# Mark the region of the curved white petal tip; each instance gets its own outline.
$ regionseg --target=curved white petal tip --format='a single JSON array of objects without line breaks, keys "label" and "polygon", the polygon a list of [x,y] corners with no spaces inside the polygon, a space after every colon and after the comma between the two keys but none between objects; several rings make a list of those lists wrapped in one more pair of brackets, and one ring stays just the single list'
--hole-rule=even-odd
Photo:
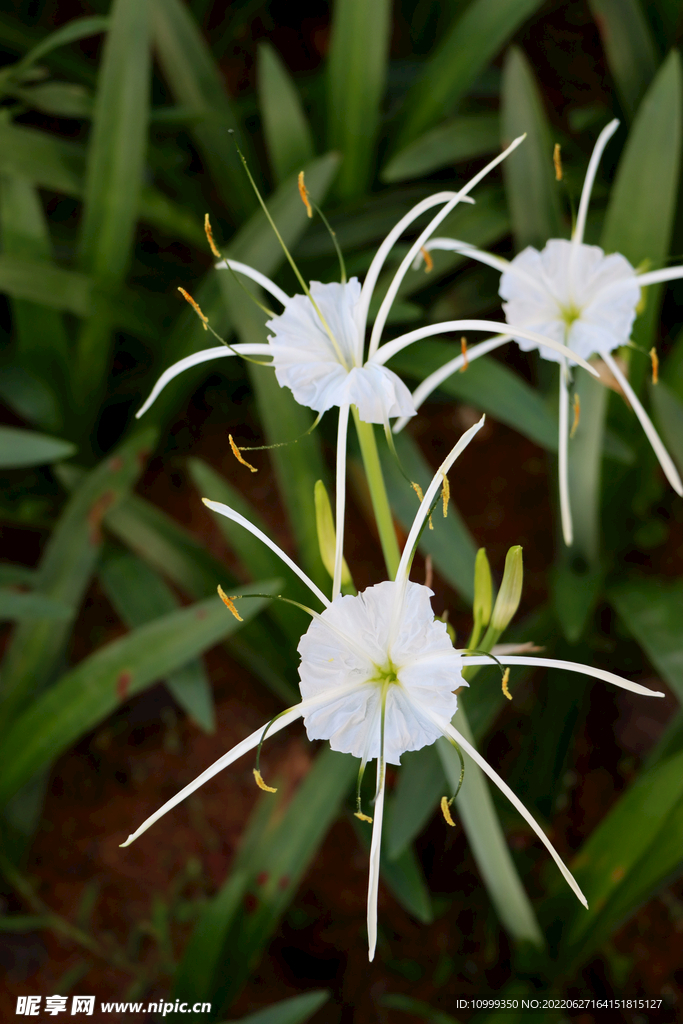
[{"label": "curved white petal tip", "polygon": [[134,835],[132,833],[123,844],[119,844],[119,848],[124,848],[128,847],[132,843],[134,839]]}]

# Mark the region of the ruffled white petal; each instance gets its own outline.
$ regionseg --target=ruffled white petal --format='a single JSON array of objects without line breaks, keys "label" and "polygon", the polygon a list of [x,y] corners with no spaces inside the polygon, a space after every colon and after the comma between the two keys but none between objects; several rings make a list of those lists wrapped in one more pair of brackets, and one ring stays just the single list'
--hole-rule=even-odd
[{"label": "ruffled white petal", "polygon": [[[598,246],[578,245],[573,269],[571,265],[574,244],[566,240],[552,239],[541,252],[529,246],[516,257],[501,277],[499,293],[505,301],[503,307],[508,323],[545,335],[567,345],[576,355],[586,359],[594,353],[610,351],[628,341],[640,296],[638,278],[631,264],[617,252],[606,256]],[[523,350],[539,349],[543,358],[561,362],[561,355],[548,347],[534,343],[511,332]]]},{"label": "ruffled white petal", "polygon": [[[415,716],[411,702],[430,708],[437,714],[453,716],[458,702],[453,691],[463,684],[459,658],[452,646],[444,623],[435,621],[430,601],[433,592],[416,583],[407,583],[399,615],[398,629],[394,629],[393,612],[397,584],[385,580],[356,596],[339,597],[312,623],[297,647],[302,658],[299,670],[301,694],[306,700],[334,692],[347,683],[360,686],[350,697],[334,698],[305,715],[304,722],[310,739],[327,739],[333,749],[370,759],[380,756],[380,737],[377,725],[381,703],[385,698],[385,759],[398,765],[402,753],[429,745],[440,735],[429,719]],[[391,664],[399,681],[383,685],[383,675]]]}]

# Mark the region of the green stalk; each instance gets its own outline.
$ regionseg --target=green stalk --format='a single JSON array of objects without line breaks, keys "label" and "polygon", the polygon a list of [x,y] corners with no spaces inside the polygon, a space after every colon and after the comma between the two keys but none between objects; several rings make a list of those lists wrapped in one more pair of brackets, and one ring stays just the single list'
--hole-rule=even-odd
[{"label": "green stalk", "polygon": [[352,406],[353,416],[357,431],[364,468],[370,491],[373,509],[389,579],[394,579],[400,562],[400,554],[378,453],[373,425],[360,420],[356,406]]}]

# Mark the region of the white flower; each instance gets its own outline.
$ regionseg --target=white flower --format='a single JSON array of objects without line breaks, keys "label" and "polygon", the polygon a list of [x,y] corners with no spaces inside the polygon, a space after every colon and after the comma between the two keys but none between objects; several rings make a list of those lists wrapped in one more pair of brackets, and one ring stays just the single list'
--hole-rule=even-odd
[{"label": "white flower", "polygon": [[[236,745],[143,823],[126,841],[126,846],[214,775],[260,744],[266,728],[269,736],[302,717],[310,739],[328,739],[332,748],[361,758],[361,772],[369,759],[377,759],[377,780],[370,859],[368,902],[369,959],[374,957],[377,935],[377,903],[386,762],[398,763],[403,752],[418,749],[442,735],[458,744],[500,788],[545,845],[577,897],[586,902],[573,877],[537,823],[499,775],[450,722],[457,707],[456,690],[463,686],[462,667],[487,663],[490,658],[453,649],[443,623],[434,621],[429,588],[409,581],[410,564],[426,519],[453,462],[484,423],[483,419],[464,434],[437,471],[421,503],[407,539],[395,579],[372,586],[357,596],[337,596],[332,602],[274,542],[229,506],[203,499],[210,508],[236,522],[265,542],[305,583],[324,607],[321,613],[309,610],[313,621],[299,644],[301,701]],[[500,663],[551,666],[593,676],[638,693],[653,695],[653,691],[607,672],[574,663],[549,659],[500,654]]]},{"label": "white flower", "polygon": [[[355,278],[347,282],[307,285],[300,279],[306,293],[290,297],[264,274],[238,261],[225,260],[217,264],[217,269],[231,270],[255,281],[285,308],[279,316],[273,315],[266,325],[272,332],[267,343],[211,347],[183,359],[165,370],[136,416],[143,415],[166,385],[186,369],[207,361],[236,354],[270,356],[279,383],[291,389],[297,401],[321,413],[335,406],[357,406],[362,421],[387,425],[390,418],[412,416],[416,412],[409,390],[385,364],[395,353],[423,338],[454,331],[501,331],[502,324],[485,320],[457,320],[431,325],[404,335],[379,347],[390,309],[410,266],[444,218],[461,202],[472,202],[468,194],[478,182],[524,140],[522,135],[457,192],[443,191],[421,201],[394,226],[376,252],[362,286]],[[365,338],[371,299],[388,255],[404,231],[421,215],[437,206],[441,208],[415,240],[392,279],[373,325],[366,355]],[[571,356],[564,344],[530,331],[518,324],[515,336]],[[582,359],[577,360],[591,372],[595,372]]]},{"label": "white flower", "polygon": [[[510,262],[455,239],[433,238],[424,245],[425,250],[440,249],[461,252],[502,272],[499,290],[510,332],[506,337],[491,339],[467,351],[469,361],[483,355],[509,340],[514,340],[526,351],[537,348],[542,357],[560,363],[559,481],[561,516],[565,542],[571,546],[573,535],[568,483],[567,455],[569,406],[568,399],[568,367],[598,353],[612,372],[638,417],[666,476],[677,493],[683,496],[683,483],[675,466],[641,403],[611,353],[629,341],[643,286],[683,277],[683,266],[639,274],[619,252],[606,255],[601,248],[583,243],[588,206],[599,162],[605,147],[618,126],[618,120],[613,120],[600,133],[589,162],[572,240],[550,239],[541,252],[529,245]],[[416,410],[436,387],[464,364],[459,356],[425,379],[412,395]],[[519,325],[560,342],[571,350],[572,357],[519,334]],[[408,418],[404,416],[393,428],[400,431]]]}]

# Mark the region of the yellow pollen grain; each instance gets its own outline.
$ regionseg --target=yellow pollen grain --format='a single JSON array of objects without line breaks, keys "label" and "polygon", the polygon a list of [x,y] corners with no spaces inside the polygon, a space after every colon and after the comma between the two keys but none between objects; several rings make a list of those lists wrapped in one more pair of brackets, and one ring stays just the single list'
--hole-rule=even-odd
[{"label": "yellow pollen grain", "polygon": [[580,421],[580,396],[575,391],[573,399],[573,412],[574,416],[572,426],[570,432],[570,440],[574,437]]},{"label": "yellow pollen grain", "polygon": [[425,273],[430,273],[433,269],[433,260],[429,252],[425,247],[421,247],[420,251],[425,263]]},{"label": "yellow pollen grain", "polygon": [[238,621],[242,622],[243,620],[236,608],[231,597],[230,597],[225,593],[220,585],[218,585],[217,590],[219,596],[223,603]]},{"label": "yellow pollen grain", "polygon": [[358,811],[354,812],[354,816],[360,820],[365,822],[372,823],[373,819],[362,812]]},{"label": "yellow pollen grain", "polygon": [[[413,489],[417,495],[421,504],[424,499],[424,495],[422,489],[419,484],[411,481],[411,485]],[[428,525],[430,530],[433,530],[433,524],[431,514],[429,517]]]},{"label": "yellow pollen grain", "polygon": [[563,172],[561,158],[561,148],[559,143],[555,143],[553,153],[553,159],[556,181],[561,181],[563,177]]},{"label": "yellow pollen grain", "polygon": [[303,170],[299,172],[298,179],[298,186],[300,197],[306,208],[308,217],[312,219],[313,211],[309,198],[309,194],[304,182],[304,172]]},{"label": "yellow pollen grain", "polygon": [[228,434],[229,442],[233,453],[238,462],[248,468],[252,472],[257,472],[257,468],[253,466],[244,459],[239,448],[234,441],[232,435]]},{"label": "yellow pollen grain", "polygon": [[464,361],[460,371],[462,373],[468,369],[469,363],[467,356],[467,341],[466,337],[462,336],[460,341],[461,347],[461,351]]},{"label": "yellow pollen grain", "polygon": [[186,301],[190,304],[201,320],[204,330],[208,330],[207,325],[209,322],[208,318],[203,313],[197,302],[193,298],[184,288],[178,286],[178,291],[182,294]]},{"label": "yellow pollen grain", "polygon": [[653,385],[658,384],[659,364],[657,353],[654,346],[649,353],[651,361],[652,367],[652,381]]},{"label": "yellow pollen grain", "polygon": [[447,514],[450,497],[450,487],[447,475],[444,473],[442,474],[443,484],[442,491],[443,513],[444,518],[447,518]]},{"label": "yellow pollen grain", "polygon": [[512,696],[509,691],[508,687],[508,683],[510,674],[510,669],[509,667],[505,669],[502,679],[502,692],[508,700],[512,700]]},{"label": "yellow pollen grain", "polygon": [[269,787],[264,781],[260,773],[257,769],[253,769],[254,778],[257,784],[260,789],[266,792],[273,793],[277,793],[277,788]]},{"label": "yellow pollen grain", "polygon": [[443,796],[440,804],[443,815],[445,820],[450,826],[455,827],[456,824],[452,817],[450,810],[449,802],[446,796]]},{"label": "yellow pollen grain", "polygon": [[205,214],[204,227],[205,233],[212,253],[217,259],[222,259],[222,255],[216,245],[213,236],[208,212]]}]

